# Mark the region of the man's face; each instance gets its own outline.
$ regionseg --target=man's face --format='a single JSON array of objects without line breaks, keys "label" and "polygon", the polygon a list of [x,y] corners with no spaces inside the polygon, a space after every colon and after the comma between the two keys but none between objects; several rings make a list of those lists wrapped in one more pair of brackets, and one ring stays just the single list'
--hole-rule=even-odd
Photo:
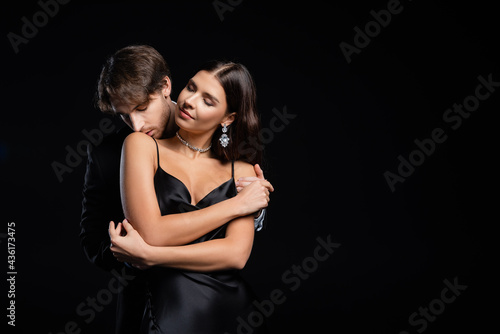
[{"label": "man's face", "polygon": [[144,133],[154,138],[158,139],[162,138],[170,116],[170,105],[168,99],[161,93],[155,93],[150,96],[150,101],[143,104],[128,104],[115,97],[111,97],[110,101],[116,114],[120,115],[123,121],[134,131]]}]

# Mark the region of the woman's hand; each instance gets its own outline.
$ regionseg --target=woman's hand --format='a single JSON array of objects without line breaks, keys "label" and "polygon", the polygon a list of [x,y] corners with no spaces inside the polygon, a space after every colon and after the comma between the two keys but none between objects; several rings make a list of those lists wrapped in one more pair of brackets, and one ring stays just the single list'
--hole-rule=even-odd
[{"label": "woman's hand", "polygon": [[151,248],[129,222],[125,219],[122,223],[118,223],[115,229],[115,224],[111,220],[109,227],[109,233],[111,241],[111,245],[110,249],[119,262],[126,262],[139,269],[146,269],[154,265],[148,261],[148,250]]},{"label": "woman's hand", "polygon": [[259,165],[260,164],[256,164],[254,167],[255,173],[256,173],[256,177],[241,177],[237,180],[236,185],[238,193],[239,192],[252,183],[259,180],[266,181],[266,182],[262,184],[267,188],[269,192],[273,192],[275,190],[274,189],[271,183],[265,179],[263,171]]},{"label": "woman's hand", "polygon": [[259,165],[257,163],[254,167],[257,177],[240,177],[236,183],[238,192],[239,192],[235,199],[240,200],[240,207],[242,210],[241,214],[242,216],[256,213],[257,217],[261,209],[266,208],[270,200],[270,192],[275,191],[272,185],[269,181],[265,180],[263,172]]}]

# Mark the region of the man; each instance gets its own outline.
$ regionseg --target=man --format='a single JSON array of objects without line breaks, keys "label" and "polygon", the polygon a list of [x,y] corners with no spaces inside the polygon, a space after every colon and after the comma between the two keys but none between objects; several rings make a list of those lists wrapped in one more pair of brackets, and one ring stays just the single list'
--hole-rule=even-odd
[{"label": "man", "polygon": [[[102,112],[119,115],[128,127],[124,127],[116,133],[106,137],[98,147],[88,146],[88,159],[83,194],[80,239],[86,255],[90,261],[99,267],[130,279],[121,279],[123,286],[118,295],[116,333],[138,333],[145,305],[145,291],[141,271],[117,261],[110,251],[110,242],[108,231],[110,221],[120,222],[124,219],[123,210],[121,205],[119,175],[122,143],[127,135],[134,131],[142,132],[157,139],[172,137],[177,129],[174,119],[175,104],[170,97],[171,89],[171,76],[169,68],[162,56],[152,47],[139,45],[124,47],[109,58],[103,68],[98,82],[97,105]],[[259,180],[272,192],[272,185],[265,180],[261,168],[256,166],[257,178],[244,178],[237,181],[238,190],[252,182]],[[262,214],[256,219],[256,228],[260,231],[266,210],[262,210]],[[216,219],[210,222],[193,221],[193,227],[197,224],[215,224]],[[243,193],[237,195],[245,196]]]}]

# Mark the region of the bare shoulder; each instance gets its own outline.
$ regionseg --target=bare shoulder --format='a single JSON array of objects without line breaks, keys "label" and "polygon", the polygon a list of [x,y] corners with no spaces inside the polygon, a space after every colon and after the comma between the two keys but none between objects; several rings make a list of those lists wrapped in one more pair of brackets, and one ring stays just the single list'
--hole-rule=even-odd
[{"label": "bare shoulder", "polygon": [[154,143],[153,139],[149,136],[143,133],[139,132],[132,132],[132,133],[128,135],[125,139],[124,144],[125,145],[133,147],[148,147],[152,145],[154,148]]},{"label": "bare shoulder", "polygon": [[126,142],[141,143],[152,143],[153,141],[151,137],[141,132],[132,132],[127,136],[125,140]]},{"label": "bare shoulder", "polygon": [[156,146],[154,140],[149,136],[143,133],[139,132],[133,132],[126,137],[123,145],[122,152],[126,152],[132,154],[136,156],[141,155],[139,156],[149,155],[156,152]]},{"label": "bare shoulder", "polygon": [[246,162],[242,161],[236,161],[234,162],[234,166],[235,178],[236,180],[241,177],[255,177],[256,175],[254,168],[254,166]]}]

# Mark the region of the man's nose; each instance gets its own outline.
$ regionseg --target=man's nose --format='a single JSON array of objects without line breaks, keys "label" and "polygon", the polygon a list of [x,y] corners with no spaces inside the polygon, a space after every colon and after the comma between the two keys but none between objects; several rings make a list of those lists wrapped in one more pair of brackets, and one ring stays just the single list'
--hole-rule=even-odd
[{"label": "man's nose", "polygon": [[132,127],[133,130],[139,133],[144,126],[144,121],[140,115],[138,115],[134,112],[133,111],[130,115],[130,120]]}]

